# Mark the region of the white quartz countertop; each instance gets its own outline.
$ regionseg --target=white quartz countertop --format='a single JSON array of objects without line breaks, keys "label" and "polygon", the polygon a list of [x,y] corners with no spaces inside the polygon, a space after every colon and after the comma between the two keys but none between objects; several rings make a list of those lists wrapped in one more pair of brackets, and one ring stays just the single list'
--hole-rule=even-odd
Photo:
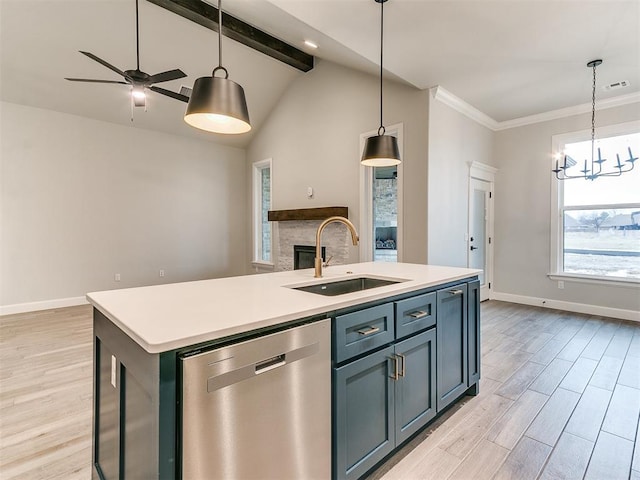
[{"label": "white quartz countertop", "polygon": [[[321,279],[314,278],[314,269],[309,269],[252,275],[88,293],[87,300],[149,353],[158,353],[319,314],[478,275],[482,271],[474,269],[401,263],[370,262],[346,265],[336,265],[325,268]],[[406,280],[399,283],[331,297],[292,289],[291,287],[342,280],[361,276]]]}]

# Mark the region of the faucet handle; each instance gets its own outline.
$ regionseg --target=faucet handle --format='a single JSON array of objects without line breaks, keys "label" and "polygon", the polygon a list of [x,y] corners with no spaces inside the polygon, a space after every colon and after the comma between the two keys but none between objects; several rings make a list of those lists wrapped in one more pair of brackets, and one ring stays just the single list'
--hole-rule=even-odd
[{"label": "faucet handle", "polygon": [[331,260],[332,260],[333,256],[332,254],[323,264],[323,267],[328,267]]}]

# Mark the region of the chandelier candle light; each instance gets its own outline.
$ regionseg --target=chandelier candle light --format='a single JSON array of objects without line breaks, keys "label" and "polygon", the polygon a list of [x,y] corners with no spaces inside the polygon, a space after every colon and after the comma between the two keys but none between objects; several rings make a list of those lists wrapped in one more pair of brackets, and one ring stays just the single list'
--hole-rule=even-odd
[{"label": "chandelier candle light", "polygon": [[381,9],[380,51],[380,125],[377,136],[369,137],[366,141],[361,162],[363,166],[384,167],[398,165],[401,161],[399,150],[396,137],[389,135],[385,135],[385,128],[383,124],[383,36],[384,14],[384,3],[388,0],[375,0],[376,3],[380,3]]},{"label": "chandelier candle light", "polygon": [[[225,134],[240,134],[248,132],[251,128],[244,90],[240,85],[228,79],[228,71],[222,65],[222,17],[221,0],[218,0],[218,43],[219,65],[213,71],[211,77],[201,77],[196,80],[189,100],[184,118],[185,122],[194,127],[211,132]],[[225,77],[215,77],[217,72],[223,72]]]},{"label": "chandelier candle light", "polygon": [[584,160],[584,167],[580,175],[571,175],[567,173],[568,169],[577,164],[576,160],[565,154],[563,164],[559,165],[558,160],[556,160],[556,167],[552,170],[558,180],[563,180],[579,178],[592,181],[599,177],[607,177],[620,176],[624,173],[633,170],[635,162],[639,157],[634,157],[630,147],[628,147],[629,158],[622,163],[620,159],[620,155],[616,153],[617,161],[617,165],[613,165],[612,170],[607,171],[603,171],[602,164],[608,160],[602,158],[600,148],[597,149],[597,160],[595,157],[595,103],[596,81],[596,67],[603,63],[601,59],[597,59],[587,63],[587,67],[594,69],[593,70],[592,99],[591,134],[591,159],[590,170],[588,167],[588,159]]}]

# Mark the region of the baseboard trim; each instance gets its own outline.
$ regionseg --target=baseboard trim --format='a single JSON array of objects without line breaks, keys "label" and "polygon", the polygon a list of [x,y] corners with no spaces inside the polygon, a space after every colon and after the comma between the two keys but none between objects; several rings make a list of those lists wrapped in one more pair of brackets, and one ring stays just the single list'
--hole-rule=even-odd
[{"label": "baseboard trim", "polygon": [[601,306],[554,300],[504,293],[493,291],[490,299],[508,302],[542,307],[586,314],[595,315],[633,321],[640,322],[640,311],[627,310]]},{"label": "baseboard trim", "polygon": [[57,299],[42,301],[0,306],[0,316],[21,313],[68,307],[73,306],[84,305],[88,303],[85,296],[80,297],[74,297]]}]

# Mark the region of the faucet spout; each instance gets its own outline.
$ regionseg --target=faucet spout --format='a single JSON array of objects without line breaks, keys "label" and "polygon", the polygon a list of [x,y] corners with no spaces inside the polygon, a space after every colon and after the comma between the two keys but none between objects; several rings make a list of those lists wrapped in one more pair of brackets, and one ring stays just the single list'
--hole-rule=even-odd
[{"label": "faucet spout", "polygon": [[318,278],[322,278],[322,258],[321,235],[326,226],[334,222],[342,223],[349,229],[352,239],[353,244],[354,246],[358,245],[359,239],[355,226],[347,218],[339,216],[334,216],[328,218],[321,223],[318,228],[316,234],[316,242],[315,267],[315,272],[314,277]]}]

